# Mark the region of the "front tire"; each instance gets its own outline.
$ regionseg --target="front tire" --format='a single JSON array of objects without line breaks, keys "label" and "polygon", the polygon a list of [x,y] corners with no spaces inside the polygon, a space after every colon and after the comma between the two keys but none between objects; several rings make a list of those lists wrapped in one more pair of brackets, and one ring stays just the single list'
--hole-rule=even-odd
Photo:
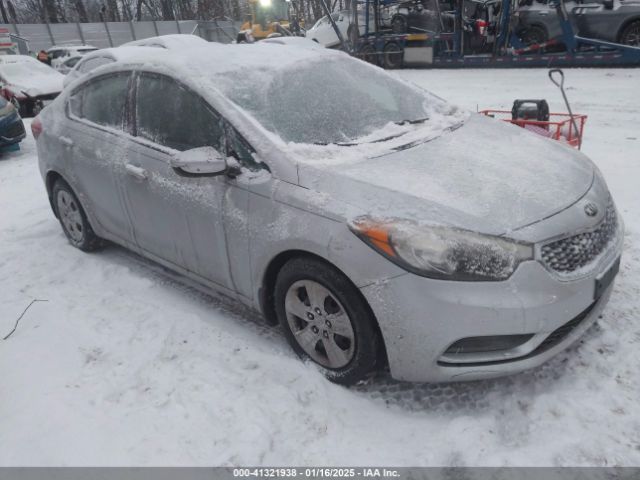
[{"label": "front tire", "polygon": [[371,312],[361,294],[346,276],[333,267],[317,259],[301,257],[292,259],[283,266],[277,277],[274,295],[277,318],[287,340],[295,352],[302,358],[309,359],[318,365],[329,380],[342,385],[352,385],[362,380],[375,369],[379,353],[380,339]]},{"label": "front tire", "polygon": [[624,28],[619,37],[619,41],[618,43],[630,46],[640,47],[640,19],[632,22]]},{"label": "front tire", "polygon": [[388,42],[383,49],[383,65],[385,69],[400,69],[403,65],[404,52],[400,45],[396,42]]},{"label": "front tire", "polygon": [[79,201],[70,186],[64,180],[57,180],[52,190],[52,197],[55,210],[65,235],[71,244],[77,248],[85,252],[94,251],[102,246],[102,240],[95,234]]},{"label": "front tire", "polygon": [[532,25],[527,27],[521,32],[520,36],[521,40],[526,46],[539,45],[548,41],[548,35],[546,31],[543,27],[536,25]]}]

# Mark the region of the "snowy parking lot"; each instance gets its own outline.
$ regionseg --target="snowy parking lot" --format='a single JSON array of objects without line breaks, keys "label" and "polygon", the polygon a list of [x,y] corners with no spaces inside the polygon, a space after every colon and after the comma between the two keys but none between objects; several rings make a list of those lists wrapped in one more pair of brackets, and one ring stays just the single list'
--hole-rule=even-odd
[{"label": "snowy parking lot", "polygon": [[[0,342],[0,465],[392,465],[396,466],[543,465],[640,465],[640,118],[640,69],[566,70],[566,89],[575,113],[588,114],[583,150],[601,168],[626,224],[625,252],[612,299],[600,320],[577,344],[537,369],[499,380],[443,385],[421,385],[396,382],[383,373],[366,384],[349,389],[330,384],[314,367],[297,359],[276,328],[265,326],[257,315],[225,299],[202,294],[159,267],[115,245],[89,255],[70,246],[51,211],[38,170],[34,141],[30,133],[19,151],[0,157],[0,338],[5,337],[30,302],[36,298],[9,339]],[[467,109],[510,109],[515,98],[546,98],[555,112],[566,111],[561,96],[544,69],[499,71],[404,70],[397,74]]]}]

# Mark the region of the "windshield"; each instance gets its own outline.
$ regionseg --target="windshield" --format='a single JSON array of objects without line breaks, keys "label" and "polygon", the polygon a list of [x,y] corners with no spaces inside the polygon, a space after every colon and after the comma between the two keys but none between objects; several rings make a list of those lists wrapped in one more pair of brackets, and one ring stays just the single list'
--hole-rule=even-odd
[{"label": "windshield", "polygon": [[73,57],[65,62],[65,66],[72,68],[73,67],[77,64],[81,57]]},{"label": "windshield", "polygon": [[18,83],[34,75],[42,75],[55,74],[55,71],[51,68],[37,61],[31,62],[21,62],[0,64],[0,72],[7,81],[11,83]]},{"label": "windshield", "polygon": [[378,131],[377,140],[385,138],[383,128],[393,123],[426,122],[434,103],[444,102],[389,75],[362,62],[345,57],[323,57],[317,60],[279,70],[270,78],[266,75],[233,75],[224,91],[231,100],[250,113],[268,130],[276,134],[286,142],[310,144],[349,143]]}]

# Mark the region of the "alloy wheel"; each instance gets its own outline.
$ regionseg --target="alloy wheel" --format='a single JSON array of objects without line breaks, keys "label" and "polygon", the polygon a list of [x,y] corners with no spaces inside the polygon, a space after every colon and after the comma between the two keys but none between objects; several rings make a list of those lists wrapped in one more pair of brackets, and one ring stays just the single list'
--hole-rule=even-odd
[{"label": "alloy wheel", "polygon": [[321,365],[327,368],[336,369],[344,367],[352,360],[355,350],[355,336],[350,318],[345,309],[333,294],[325,287],[319,283],[311,280],[299,280],[290,286],[285,297],[285,309],[287,321],[295,340],[308,356]]},{"label": "alloy wheel", "polygon": [[84,236],[83,220],[78,206],[75,200],[68,192],[62,190],[58,192],[56,202],[57,210],[61,221],[68,235],[73,242],[77,244],[82,243]]},{"label": "alloy wheel", "polygon": [[620,43],[630,46],[640,47],[640,22],[636,22],[631,25],[626,29]]}]

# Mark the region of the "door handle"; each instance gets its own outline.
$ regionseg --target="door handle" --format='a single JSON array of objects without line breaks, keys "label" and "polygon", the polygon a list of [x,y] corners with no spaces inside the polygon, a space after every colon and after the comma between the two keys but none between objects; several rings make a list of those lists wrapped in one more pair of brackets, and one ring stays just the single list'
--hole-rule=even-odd
[{"label": "door handle", "polygon": [[148,178],[147,171],[144,169],[140,167],[130,164],[126,164],[125,167],[125,171],[130,175],[139,180],[145,180]]},{"label": "door handle", "polygon": [[60,136],[59,139],[61,143],[65,146],[70,148],[74,146],[74,143],[72,139],[64,136]]}]

